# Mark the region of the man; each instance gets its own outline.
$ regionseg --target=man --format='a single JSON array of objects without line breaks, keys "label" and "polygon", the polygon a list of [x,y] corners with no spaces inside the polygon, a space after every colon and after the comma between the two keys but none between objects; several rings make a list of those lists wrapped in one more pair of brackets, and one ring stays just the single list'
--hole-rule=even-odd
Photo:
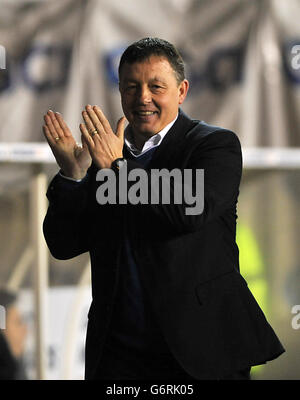
[{"label": "man", "polygon": [[6,311],[2,317],[5,322],[4,326],[0,326],[0,380],[23,380],[27,379],[26,371],[25,371],[23,358],[27,333],[27,327],[23,320],[23,319],[17,305],[17,294],[3,287],[0,290],[0,312]]},{"label": "man", "polygon": [[[122,55],[119,67],[119,86],[123,110],[129,124],[124,133],[124,117],[119,120],[115,134],[99,106],[87,106],[83,113],[84,124],[79,125],[82,135],[82,147],[78,146],[61,115],[50,111],[45,116],[44,133],[61,169],[51,183],[47,193],[50,204],[44,223],[44,234],[51,252],[57,259],[69,259],[89,250],[91,256],[93,301],[90,310],[86,346],[86,379],[238,379],[248,379],[251,366],[263,363],[280,355],[284,350],[239,273],[238,249],[235,241],[236,221],[236,207],[242,168],[240,142],[233,132],[191,119],[179,109],[187,94],[189,85],[184,75],[184,64],[177,50],[168,42],[155,38],[145,38],[129,46]],[[186,196],[180,202],[173,200],[179,185],[169,179],[170,202],[164,202],[157,183],[150,178],[162,171],[194,171],[192,181],[180,186],[183,193],[188,188],[199,197],[197,171],[204,170],[204,207],[198,213],[188,212]],[[124,200],[124,184],[119,185],[125,170],[125,176],[138,171],[144,171],[142,189],[147,188],[155,201],[145,201],[135,204]],[[102,185],[109,189],[107,182],[99,183],[99,171],[111,171],[115,177],[115,200],[107,204],[97,194]],[[133,186],[132,180],[128,180],[128,195]],[[166,176],[162,176],[161,185],[166,188]]]}]

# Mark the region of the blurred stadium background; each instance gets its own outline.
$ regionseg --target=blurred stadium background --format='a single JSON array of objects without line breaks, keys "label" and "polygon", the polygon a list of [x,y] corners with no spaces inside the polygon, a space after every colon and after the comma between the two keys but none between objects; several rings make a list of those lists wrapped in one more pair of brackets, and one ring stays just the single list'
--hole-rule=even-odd
[{"label": "blurred stadium background", "polygon": [[24,360],[29,379],[82,379],[84,371],[84,342],[90,296],[90,275],[88,254],[66,261],[58,261],[50,256],[42,236],[41,225],[47,206],[45,195],[47,185],[58,169],[42,135],[43,114],[49,109],[61,112],[78,140],[82,109],[87,104],[99,104],[114,125],[122,114],[117,83],[117,66],[120,55],[128,44],[145,36],[157,36],[169,40],[179,48],[186,62],[187,76],[192,86],[182,109],[193,117],[231,129],[239,136],[243,147],[244,169],[238,208],[238,242],[240,249],[241,270],[261,307],[286,349],[286,353],[276,360],[253,370],[253,379],[300,379],[300,323],[293,323],[292,307],[300,304],[300,201],[300,0],[292,0],[104,0],[0,0],[0,257],[0,284],[18,291],[18,303],[29,329]]}]

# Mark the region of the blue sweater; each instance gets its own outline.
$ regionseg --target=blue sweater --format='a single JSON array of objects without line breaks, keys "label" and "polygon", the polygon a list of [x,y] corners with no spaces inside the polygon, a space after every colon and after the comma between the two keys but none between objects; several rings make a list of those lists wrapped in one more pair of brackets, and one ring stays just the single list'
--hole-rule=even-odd
[{"label": "blue sweater", "polygon": [[[133,350],[151,355],[154,352],[158,354],[163,354],[167,352],[167,347],[156,321],[152,311],[151,306],[142,287],[140,280],[138,267],[134,260],[130,242],[125,230],[124,244],[121,256],[119,283],[116,299],[114,307],[109,340],[116,346],[120,346],[135,351]],[[157,147],[154,147],[142,155],[135,157],[127,150],[125,157],[133,159],[143,167],[146,168],[152,157]]]}]

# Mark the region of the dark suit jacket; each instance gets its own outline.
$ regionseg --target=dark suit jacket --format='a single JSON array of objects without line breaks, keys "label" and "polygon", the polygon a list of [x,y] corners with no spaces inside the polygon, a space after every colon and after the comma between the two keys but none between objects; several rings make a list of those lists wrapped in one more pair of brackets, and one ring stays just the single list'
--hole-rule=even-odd
[{"label": "dark suit jacket", "polygon": [[[236,208],[242,169],[242,160],[239,140],[233,132],[191,119],[180,110],[178,119],[164,138],[154,155],[147,170],[166,168],[170,170],[176,168],[204,169],[204,211],[198,215],[186,215],[184,204],[112,205],[99,205],[96,200],[96,190],[99,185],[95,178],[97,169],[92,165],[85,180],[79,183],[67,181],[58,175],[51,182],[47,194],[50,204],[44,223],[44,234],[52,255],[59,259],[68,259],[85,252],[90,251],[92,271],[92,304],[90,308],[86,347],[86,379],[98,378],[95,374],[111,316],[111,312],[117,288],[119,259],[124,224],[126,222],[142,282],[147,291],[160,326],[171,351],[183,368],[192,376],[199,379],[221,378],[249,366],[260,364],[278,357],[284,350],[239,272],[239,252],[235,241],[236,225]],[[128,161],[128,171],[141,166],[133,161]]]}]

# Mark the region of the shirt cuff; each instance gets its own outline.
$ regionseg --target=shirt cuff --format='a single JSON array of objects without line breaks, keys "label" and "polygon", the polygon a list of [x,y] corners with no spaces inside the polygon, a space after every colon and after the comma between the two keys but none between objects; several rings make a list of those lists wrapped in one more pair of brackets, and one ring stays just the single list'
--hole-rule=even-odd
[{"label": "shirt cuff", "polygon": [[69,177],[68,177],[64,175],[59,171],[59,175],[63,178],[74,182],[80,182],[82,181],[86,178],[87,174],[84,178],[80,179],[77,179],[79,180]]}]

